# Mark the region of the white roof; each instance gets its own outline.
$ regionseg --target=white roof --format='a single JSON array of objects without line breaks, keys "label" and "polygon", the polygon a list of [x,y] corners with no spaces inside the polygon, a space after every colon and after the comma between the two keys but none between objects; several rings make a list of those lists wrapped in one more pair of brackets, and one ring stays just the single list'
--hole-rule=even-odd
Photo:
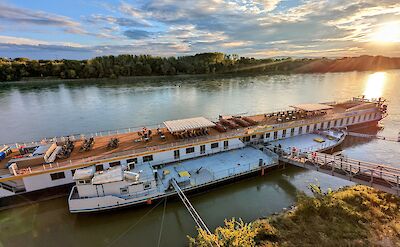
[{"label": "white roof", "polygon": [[170,132],[177,132],[202,128],[211,127],[215,126],[215,124],[209,120],[203,117],[195,117],[197,118],[192,118],[176,120],[167,121],[163,122]]},{"label": "white roof", "polygon": [[307,111],[315,111],[331,109],[334,107],[328,105],[316,103],[317,104],[302,104],[292,105],[291,107],[295,108],[296,109]]},{"label": "white roof", "polygon": [[89,167],[78,169],[75,172],[73,178],[75,180],[84,180],[91,179],[93,176],[95,172],[95,168],[96,167],[93,166]]},{"label": "white roof", "polygon": [[106,170],[101,173],[96,173],[94,177],[92,179],[92,184],[101,184],[113,182],[122,181],[123,179],[123,172],[120,166],[116,166],[116,167]]}]

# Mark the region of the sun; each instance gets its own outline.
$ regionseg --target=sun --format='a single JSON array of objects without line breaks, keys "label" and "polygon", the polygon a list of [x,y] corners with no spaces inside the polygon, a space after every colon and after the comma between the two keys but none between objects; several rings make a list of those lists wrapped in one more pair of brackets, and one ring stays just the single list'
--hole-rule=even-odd
[{"label": "sun", "polygon": [[389,23],[384,23],[379,25],[378,29],[373,33],[371,39],[376,42],[389,43],[400,42],[400,22],[387,22]]}]

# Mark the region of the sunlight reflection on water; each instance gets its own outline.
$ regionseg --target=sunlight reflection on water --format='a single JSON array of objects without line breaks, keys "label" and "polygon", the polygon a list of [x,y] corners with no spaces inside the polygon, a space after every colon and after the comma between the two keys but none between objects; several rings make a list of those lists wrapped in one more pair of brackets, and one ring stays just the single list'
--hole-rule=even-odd
[{"label": "sunlight reflection on water", "polygon": [[375,72],[375,73],[368,75],[366,83],[364,93],[363,93],[367,99],[372,99],[381,97],[383,92],[384,87],[386,82],[387,76],[386,72]]}]

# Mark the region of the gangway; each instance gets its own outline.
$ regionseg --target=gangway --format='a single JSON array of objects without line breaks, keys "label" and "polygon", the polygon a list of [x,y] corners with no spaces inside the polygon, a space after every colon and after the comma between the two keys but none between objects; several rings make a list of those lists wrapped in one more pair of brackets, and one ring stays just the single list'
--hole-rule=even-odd
[{"label": "gangway", "polygon": [[347,157],[331,155],[314,151],[313,153],[302,153],[280,154],[280,160],[282,161],[297,166],[314,170],[362,184],[370,186],[398,196],[400,196],[400,168],[398,168],[386,165],[352,159]]},{"label": "gangway", "polygon": [[171,179],[171,183],[180,198],[187,209],[191,215],[196,224],[199,228],[205,230],[210,236],[211,234],[211,233],[207,226],[197,212],[186,196],[183,192],[178,184],[175,179]]}]

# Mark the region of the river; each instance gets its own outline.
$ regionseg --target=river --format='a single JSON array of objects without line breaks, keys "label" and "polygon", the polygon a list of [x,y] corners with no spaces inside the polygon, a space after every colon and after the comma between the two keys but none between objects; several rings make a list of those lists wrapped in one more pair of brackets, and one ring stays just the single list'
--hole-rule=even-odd
[{"label": "river", "polygon": [[[397,138],[400,127],[400,70],[392,71],[281,75],[245,77],[174,77],[125,79],[116,81],[86,82],[45,82],[0,84],[0,143],[13,143],[19,141],[39,140],[44,137],[50,137],[160,123],[165,120],[198,116],[215,117],[221,114],[267,112],[284,108],[295,103],[322,102],[347,99],[364,94],[370,98],[384,96],[389,102],[389,116],[381,122],[384,126],[379,135]],[[130,208],[104,213],[85,215],[71,215],[68,211],[67,200],[65,197],[41,202],[33,202],[29,205],[0,212],[0,246],[77,246],[157,246],[160,238],[160,246],[187,246],[187,236],[196,234],[194,222],[180,201],[167,201],[164,215],[164,204]],[[233,217],[240,218],[247,222],[277,212],[295,203],[298,191],[307,191],[308,183],[318,183],[324,188],[338,188],[352,183],[319,173],[298,168],[289,168],[282,171],[275,171],[263,177],[256,177],[220,187],[189,198],[208,226],[212,229],[223,224],[224,219]],[[344,154],[355,158],[399,166],[400,143],[381,140],[367,140],[360,138],[351,138],[343,144]],[[164,223],[161,231],[163,214]]]}]

